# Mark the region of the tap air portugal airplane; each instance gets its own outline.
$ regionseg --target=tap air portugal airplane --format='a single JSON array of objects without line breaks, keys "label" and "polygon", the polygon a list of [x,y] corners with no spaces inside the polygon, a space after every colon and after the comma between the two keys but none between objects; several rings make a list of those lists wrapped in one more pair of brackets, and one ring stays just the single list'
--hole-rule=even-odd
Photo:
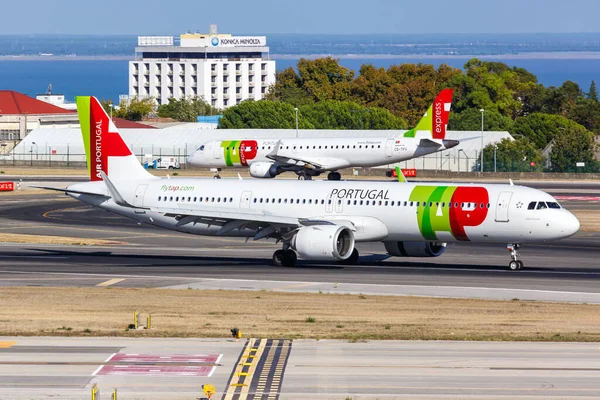
[{"label": "tap air portugal airplane", "polygon": [[340,180],[342,175],[336,170],[352,167],[369,167],[395,163],[455,147],[459,142],[455,140],[445,139],[446,131],[453,93],[452,89],[443,89],[415,128],[405,132],[402,136],[390,137],[356,138],[313,138],[271,139],[254,139],[219,141],[211,141],[200,146],[187,160],[190,165],[220,169],[224,167],[249,167],[250,176],[257,178],[272,178],[286,171],[294,171],[300,180],[309,179],[329,170],[328,180]]},{"label": "tap air portugal airplane", "polygon": [[251,239],[274,239],[283,244],[273,255],[274,265],[294,266],[298,256],[309,261],[336,261],[352,264],[357,263],[359,254],[354,245],[359,242],[383,242],[388,255],[398,257],[438,257],[446,250],[446,244],[451,242],[508,243],[511,254],[510,269],[517,270],[524,266],[516,251],[522,244],[549,241],[569,237],[579,230],[579,221],[549,194],[532,188],[499,184],[460,184],[365,181],[316,181],[239,179],[161,179],[148,173],[132,153],[95,97],[77,97],[77,103],[91,182],[72,184],[65,189],[45,188],[61,191],[78,200],[137,221],[181,232],[200,235],[245,237]]}]

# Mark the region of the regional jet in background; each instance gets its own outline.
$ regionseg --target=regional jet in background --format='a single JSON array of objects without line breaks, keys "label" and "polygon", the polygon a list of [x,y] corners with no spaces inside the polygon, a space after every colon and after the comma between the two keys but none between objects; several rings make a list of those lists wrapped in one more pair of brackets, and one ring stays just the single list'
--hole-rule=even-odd
[{"label": "regional jet in background", "polygon": [[77,97],[77,103],[91,182],[73,184],[65,189],[45,188],[61,191],[76,199],[139,222],[197,235],[245,237],[255,240],[272,239],[282,243],[282,249],[273,252],[274,265],[294,266],[298,257],[310,261],[335,261],[351,264],[359,262],[356,242],[383,242],[388,255],[398,257],[436,257],[441,255],[449,242],[507,243],[511,253],[510,270],[517,270],[523,267],[517,251],[521,244],[543,242],[569,237],[579,231],[579,221],[549,194],[533,188],[500,184],[470,184],[410,183],[355,181],[316,181],[212,179],[161,179],[148,173],[127,146],[97,99],[92,97]]},{"label": "regional jet in background", "polygon": [[249,167],[250,176],[257,178],[273,178],[284,172],[291,171],[295,172],[300,180],[311,179],[329,170],[328,180],[341,180],[341,175],[337,170],[354,167],[370,167],[396,163],[455,147],[460,142],[445,138],[453,93],[452,89],[444,89],[439,94],[416,127],[399,136],[391,137],[356,138],[314,138],[272,139],[253,139],[218,141],[211,141],[200,146],[186,161],[194,166],[220,169],[226,167]]}]

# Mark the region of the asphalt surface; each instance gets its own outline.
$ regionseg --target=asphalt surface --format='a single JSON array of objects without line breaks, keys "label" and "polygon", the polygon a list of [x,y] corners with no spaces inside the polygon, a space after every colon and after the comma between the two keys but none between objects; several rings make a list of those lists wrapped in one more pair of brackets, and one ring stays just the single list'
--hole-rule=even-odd
[{"label": "asphalt surface", "polygon": [[282,340],[252,339],[236,342],[230,339],[34,338],[8,337],[0,339],[0,399],[75,399],[90,398],[92,387],[97,386],[100,391],[98,399],[108,399],[116,388],[119,399],[203,399],[202,385],[214,385],[217,399],[284,399],[291,400],[320,399],[416,399],[596,399],[600,397],[600,363],[598,343],[530,343],[387,341],[359,343],[331,340]]},{"label": "asphalt surface", "polygon": [[[379,341],[366,343],[349,343],[342,341],[231,340],[92,338],[18,338],[0,338],[0,399],[80,399],[90,396],[94,383],[100,388],[102,398],[109,398],[115,388],[120,399],[202,399],[201,384],[214,384],[219,399],[392,399],[396,398],[453,399],[558,399],[600,399],[600,343],[512,343]],[[556,243],[524,246],[521,252],[526,268],[518,272],[507,271],[508,253],[502,245],[451,244],[443,256],[429,259],[381,259],[382,244],[358,244],[362,256],[360,266],[344,267],[331,263],[314,264],[302,261],[294,268],[279,268],[269,265],[272,252],[280,247],[268,242],[246,242],[238,239],[191,236],[144,225],[98,210],[59,194],[25,191],[0,198],[0,234],[50,235],[74,238],[71,245],[0,243],[0,286],[70,286],[155,287],[259,290],[437,296],[560,301],[600,303],[600,233],[584,233]],[[567,208],[598,210],[600,202],[562,201]],[[115,242],[104,246],[82,246],[77,243],[87,237]],[[597,189],[585,189],[592,195]]]}]

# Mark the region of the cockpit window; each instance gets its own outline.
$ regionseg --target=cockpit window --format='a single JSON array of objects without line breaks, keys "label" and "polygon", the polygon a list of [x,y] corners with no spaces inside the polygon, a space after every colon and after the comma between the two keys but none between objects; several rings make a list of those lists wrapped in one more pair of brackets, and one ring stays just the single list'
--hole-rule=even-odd
[{"label": "cockpit window", "polygon": [[536,209],[538,210],[542,209],[546,209],[547,207],[545,202],[538,202],[537,207]]},{"label": "cockpit window", "polygon": [[204,151],[205,146],[203,145],[202,145],[197,149],[200,151]]},{"label": "cockpit window", "polygon": [[528,206],[528,210],[534,210],[536,207],[536,202],[530,202]]},{"label": "cockpit window", "polygon": [[553,209],[561,209],[561,206],[556,202],[546,202],[548,208]]}]

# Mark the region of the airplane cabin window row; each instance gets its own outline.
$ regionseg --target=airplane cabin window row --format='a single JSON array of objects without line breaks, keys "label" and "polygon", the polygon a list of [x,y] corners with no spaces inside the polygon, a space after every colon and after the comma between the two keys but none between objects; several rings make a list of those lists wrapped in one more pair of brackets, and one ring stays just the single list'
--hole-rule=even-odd
[{"label": "airplane cabin window row", "polygon": [[[449,202],[434,202],[374,200],[346,200],[346,205],[351,206],[375,206],[408,207],[437,207],[448,208],[477,209],[490,208],[491,204],[468,202],[455,203]],[[328,205],[334,204],[332,199],[319,199],[279,198],[271,198],[253,197],[251,203],[258,204],[298,204],[323,205],[327,202]],[[234,197],[211,197],[159,196],[158,201],[197,203],[234,203]],[[544,202],[540,203],[548,204],[548,208],[560,208],[559,203]],[[536,201],[529,204],[529,209],[535,209]],[[337,205],[341,205],[344,201],[337,198]],[[539,205],[537,209],[541,209]],[[534,208],[531,208],[533,203]]]},{"label": "airplane cabin window row", "polygon": [[[350,145],[320,146],[313,145],[312,149],[350,149],[351,147]],[[312,146],[283,146],[280,148],[288,150],[291,148],[295,150],[298,149],[302,150],[305,149],[311,149]],[[226,147],[226,150],[236,150],[241,151],[241,147],[240,146],[236,147]],[[261,150],[271,150],[273,146],[260,146]],[[364,145],[364,149],[375,149],[375,145]],[[360,148],[358,149],[363,149],[363,145],[351,145],[353,149]],[[253,146],[248,146],[244,148],[247,151],[251,151],[253,148]],[[377,148],[381,148],[381,145],[377,145]],[[204,150],[203,146],[201,146],[200,150]]]}]

